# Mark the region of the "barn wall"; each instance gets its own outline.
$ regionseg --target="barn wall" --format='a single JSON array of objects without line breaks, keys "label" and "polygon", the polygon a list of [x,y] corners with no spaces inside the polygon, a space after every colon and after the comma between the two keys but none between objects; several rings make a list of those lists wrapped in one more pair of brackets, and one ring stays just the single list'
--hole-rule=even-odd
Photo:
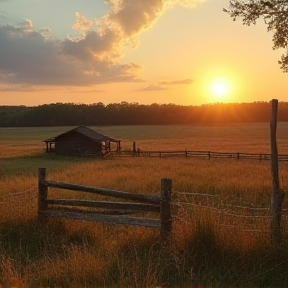
[{"label": "barn wall", "polygon": [[82,155],[89,154],[100,154],[102,151],[102,144],[103,143],[94,141],[87,137],[75,131],[76,132],[69,133],[59,137],[55,139],[55,150],[56,154]]}]

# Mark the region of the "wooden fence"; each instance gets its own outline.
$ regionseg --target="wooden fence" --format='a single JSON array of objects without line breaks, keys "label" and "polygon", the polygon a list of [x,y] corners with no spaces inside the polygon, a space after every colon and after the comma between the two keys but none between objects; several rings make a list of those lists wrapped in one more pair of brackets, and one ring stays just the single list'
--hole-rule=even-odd
[{"label": "wooden fence", "polygon": [[[160,158],[177,157],[195,157],[212,159],[213,158],[217,158],[238,159],[236,160],[245,159],[256,160],[260,161],[271,160],[271,154],[263,153],[251,153],[229,152],[223,152],[201,151],[178,150],[170,151],[154,151],[150,150],[144,151],[139,149],[135,151],[112,152],[108,155],[115,156],[124,156],[147,157],[156,157]],[[288,161],[288,155],[278,155],[278,161]]]},{"label": "wooden fence", "polygon": [[[142,226],[149,227],[155,227],[160,229],[162,239],[167,240],[170,236],[172,229],[171,194],[172,180],[167,178],[161,179],[161,191],[159,196],[152,195],[138,194],[108,189],[66,183],[53,181],[46,179],[46,168],[39,168],[38,173],[38,214],[40,218],[49,216],[96,222],[101,222]],[[54,199],[48,198],[48,187],[98,194],[99,195],[128,200],[129,202],[99,201],[72,199]],[[156,212],[158,218],[144,217],[132,217],[127,215],[147,212]]]}]

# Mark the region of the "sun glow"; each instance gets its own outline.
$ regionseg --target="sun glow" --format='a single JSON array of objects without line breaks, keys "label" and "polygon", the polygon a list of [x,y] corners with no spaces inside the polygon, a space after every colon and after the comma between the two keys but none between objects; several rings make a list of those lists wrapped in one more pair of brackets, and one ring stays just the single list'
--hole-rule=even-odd
[{"label": "sun glow", "polygon": [[209,94],[212,97],[218,99],[222,99],[226,97],[230,94],[231,89],[231,85],[229,81],[227,79],[223,78],[218,78],[211,81],[208,86]]}]

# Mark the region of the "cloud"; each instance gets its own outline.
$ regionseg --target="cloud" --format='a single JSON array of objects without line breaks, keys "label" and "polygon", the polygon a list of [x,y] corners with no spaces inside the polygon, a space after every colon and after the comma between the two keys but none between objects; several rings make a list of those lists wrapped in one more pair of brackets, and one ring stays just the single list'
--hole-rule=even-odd
[{"label": "cloud", "polygon": [[[94,58],[91,63],[90,58],[85,56],[85,52],[87,48],[79,46],[77,47],[81,53],[81,57],[70,57],[69,51],[64,54],[63,49],[66,40],[62,41],[47,37],[41,33],[33,30],[32,21],[26,20],[20,25],[14,26],[8,25],[4,26],[0,26],[0,37],[1,41],[0,50],[0,82],[8,84],[16,84],[55,85],[85,85],[117,81],[137,81],[136,75],[140,70],[140,66],[132,63],[123,65],[116,63],[112,63],[107,59],[100,59]],[[100,43],[95,43],[98,50],[107,49],[107,47],[101,47]],[[46,28],[45,32],[50,32]],[[87,36],[86,41],[90,39]],[[84,42],[83,46],[88,44]]]},{"label": "cloud", "polygon": [[183,85],[189,85],[194,82],[192,79],[184,79],[182,80],[178,80],[166,81],[162,81],[157,84],[152,84],[140,89],[136,90],[137,91],[157,91],[166,90],[170,89],[166,86]]},{"label": "cloud", "polygon": [[79,33],[84,33],[93,27],[93,21],[91,21],[84,16],[82,15],[78,12],[77,11],[75,15],[76,19],[76,20],[73,26],[72,26],[74,30],[81,32]]},{"label": "cloud", "polygon": [[[0,21],[6,21],[7,19],[7,17],[5,13],[0,10]],[[1,0],[0,1],[1,3]]]},{"label": "cloud", "polygon": [[185,80],[181,80],[167,81],[162,81],[158,83],[161,85],[188,85],[193,83],[195,81],[191,79],[183,79]]},{"label": "cloud", "polygon": [[[59,85],[84,86],[101,83],[130,81],[129,82],[141,81],[140,76],[143,67],[136,63],[122,63],[124,46],[137,47],[137,37],[145,30],[150,29],[166,10],[177,4],[191,7],[199,1],[187,0],[107,0],[109,12],[95,21],[90,20],[79,13],[74,14],[76,18],[73,28],[78,33],[75,37],[71,37],[63,40],[52,38],[50,28],[35,29],[31,20],[27,19],[16,25],[0,25],[0,83],[15,85]],[[152,85],[143,89],[156,89],[164,90],[162,86]],[[176,82],[170,84],[164,82],[160,85],[183,84]]]},{"label": "cloud", "polygon": [[167,90],[167,88],[165,88],[159,85],[153,84],[151,85],[149,85],[143,88],[137,90],[135,90],[140,92],[151,91],[158,91]]}]

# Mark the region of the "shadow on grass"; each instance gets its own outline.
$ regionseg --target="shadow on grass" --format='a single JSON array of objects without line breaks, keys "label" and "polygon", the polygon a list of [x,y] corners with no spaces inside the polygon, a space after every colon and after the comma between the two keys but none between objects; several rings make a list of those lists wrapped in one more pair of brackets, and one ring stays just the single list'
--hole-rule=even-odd
[{"label": "shadow on grass", "polygon": [[51,153],[38,153],[34,154],[1,159],[1,170],[3,170],[2,176],[21,175],[26,175],[32,173],[37,173],[38,167],[45,167],[51,171],[54,170],[64,169],[68,167],[72,164],[83,163],[94,161],[101,160],[101,158],[89,157],[77,157],[56,155]]},{"label": "shadow on grass", "polygon": [[[220,238],[216,230],[206,224],[199,224],[191,234],[187,234],[185,245],[177,246],[177,235],[173,236],[170,245],[163,245],[156,234],[151,234],[147,237],[139,232],[133,234],[124,227],[120,236],[121,229],[114,228],[101,235],[96,234],[89,230],[89,226],[78,226],[79,229],[73,230],[61,220],[53,219],[40,222],[36,219],[27,222],[9,223],[3,224],[0,228],[1,245],[0,254],[0,260],[2,255],[21,263],[22,267],[43,264],[39,259],[44,259],[45,263],[51,261],[57,261],[50,265],[55,269],[44,270],[40,268],[37,277],[29,279],[29,283],[40,284],[46,287],[157,287],[180,287],[189,283],[191,269],[206,287],[287,287],[288,279],[288,245],[287,240],[277,247],[261,240],[250,247],[242,247],[226,239]],[[108,241],[115,241],[115,245],[107,242]],[[97,233],[102,234],[100,229]]]},{"label": "shadow on grass", "polygon": [[71,232],[64,223],[64,222],[58,219],[45,219],[41,221],[34,219],[29,221],[8,222],[1,225],[0,228],[1,246],[2,252],[11,258],[20,261],[21,263],[25,263],[36,258],[43,256],[43,254],[52,255],[61,255],[64,246],[69,245],[82,245],[86,244],[93,245],[96,241],[93,235],[89,231],[84,229]]}]

